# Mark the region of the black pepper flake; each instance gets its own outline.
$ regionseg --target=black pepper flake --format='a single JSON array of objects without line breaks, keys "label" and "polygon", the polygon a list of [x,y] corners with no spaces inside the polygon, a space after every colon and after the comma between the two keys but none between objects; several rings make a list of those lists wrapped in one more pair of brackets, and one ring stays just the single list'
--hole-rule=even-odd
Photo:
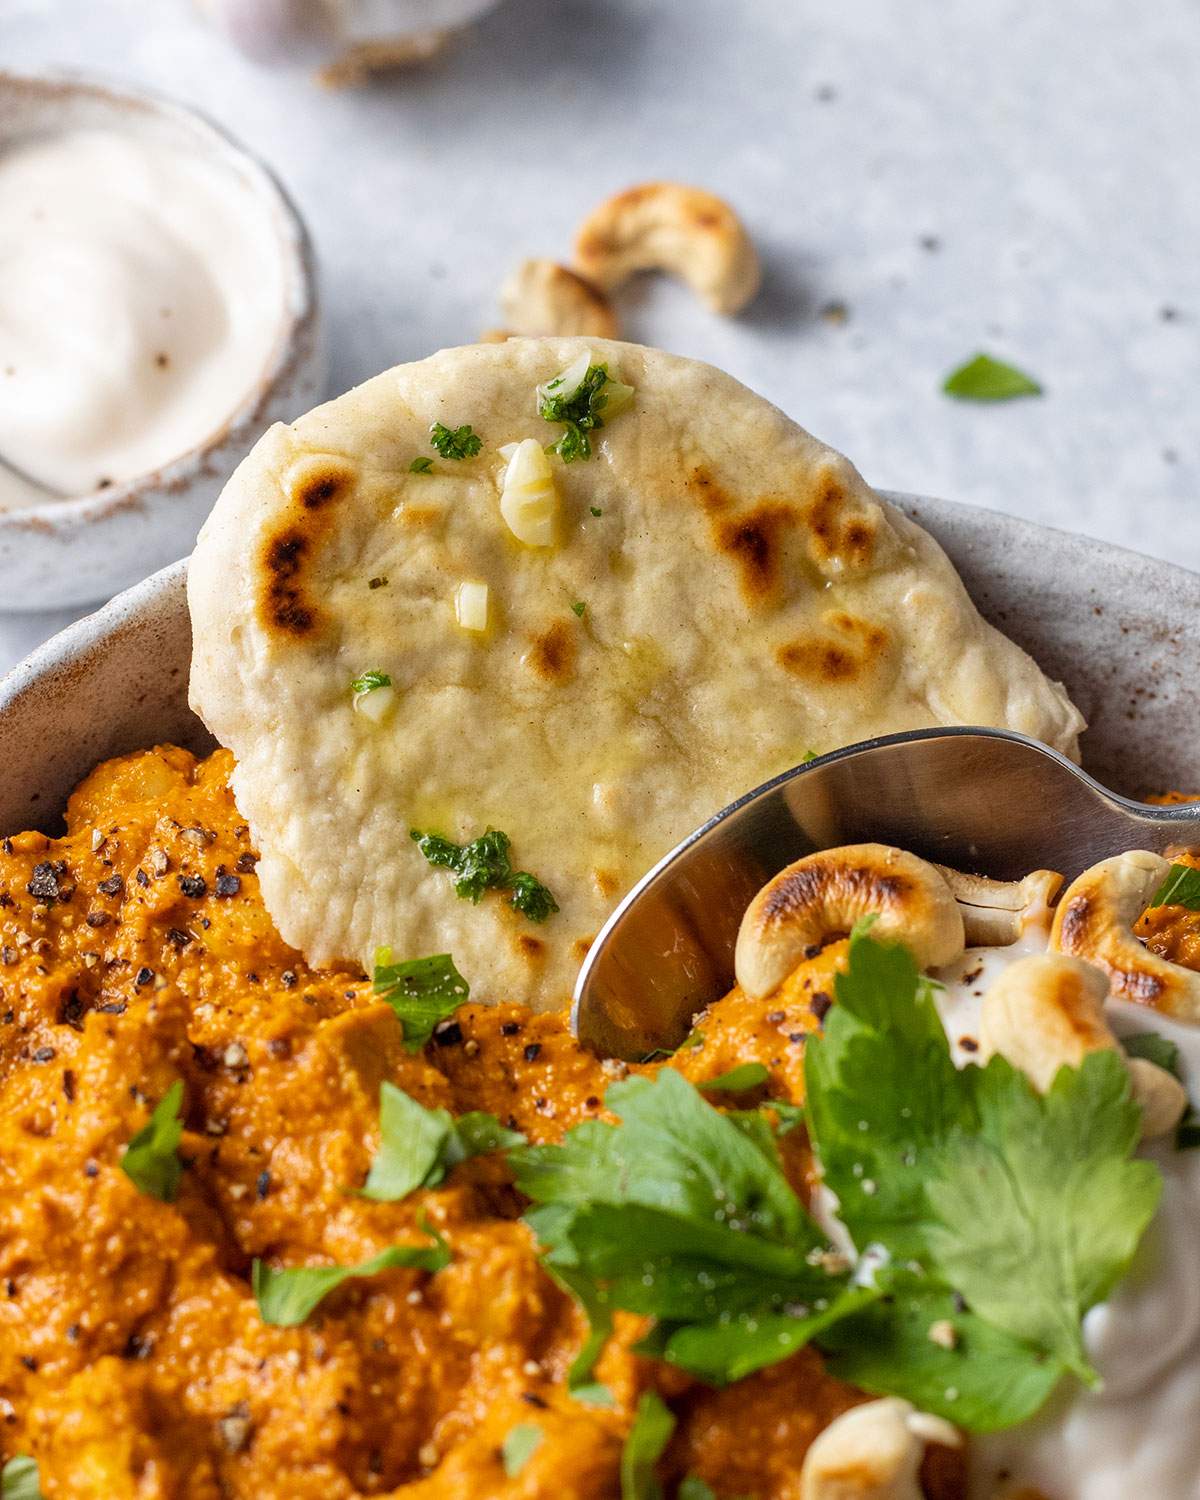
[{"label": "black pepper flake", "polygon": [[152,1334],[144,1334],[132,1333],[127,1340],[122,1353],[122,1357],[129,1360],[146,1360],[153,1351],[155,1340]]},{"label": "black pepper flake", "polygon": [[256,868],[258,860],[258,856],[251,852],[245,852],[238,856],[235,867],[238,872],[243,873],[252,873]]},{"label": "black pepper flake", "polygon": [[285,989],[290,989],[294,988],[297,982],[297,976],[293,970],[284,970],[280,976],[280,982]]},{"label": "black pepper flake", "polygon": [[202,875],[185,874],[178,877],[178,886],[183,895],[191,899],[200,899],[207,895],[207,883]]},{"label": "black pepper flake", "polygon": [[548,1403],[539,1395],[535,1392],[529,1391],[522,1392],[522,1400],[531,1406],[541,1410],[548,1410]]},{"label": "black pepper flake", "polygon": [[825,992],[819,991],[814,994],[810,1002],[810,1011],[818,1021],[823,1021],[832,1005],[831,997]]},{"label": "black pepper flake", "polygon": [[773,1010],[765,1015],[764,1019],[766,1024],[777,1025],[783,1022],[785,1018],[785,1012],[782,1010]]},{"label": "black pepper flake", "polygon": [[457,1021],[450,1020],[443,1022],[434,1029],[433,1038],[434,1043],[441,1047],[456,1046],[462,1042],[463,1036],[461,1026]]},{"label": "black pepper flake", "polygon": [[68,1102],[74,1102],[76,1095],[76,1080],[75,1073],[70,1069],[65,1069],[62,1075],[62,1085],[63,1093]]},{"label": "black pepper flake", "polygon": [[138,867],[135,874],[135,878],[139,886],[144,888],[149,886],[150,880],[144,869]]},{"label": "black pepper flake", "polygon": [[108,896],[120,896],[124,889],[124,880],[119,874],[115,874],[98,883],[97,891]]},{"label": "black pepper flake", "polygon": [[39,901],[48,902],[57,900],[60,888],[59,880],[66,870],[65,861],[43,862],[36,863],[26,888],[29,894]]},{"label": "black pepper flake", "polygon": [[77,989],[71,989],[61,998],[58,1013],[59,1024],[64,1024],[78,1031],[83,1030],[83,1018],[88,1008],[87,1000],[80,995]]},{"label": "black pepper flake", "polygon": [[349,1001],[354,1001],[356,998],[356,991],[352,990],[348,990],[344,992],[344,998]]},{"label": "black pepper flake", "polygon": [[66,1330],[66,1336],[69,1342],[74,1343],[78,1342],[81,1331],[81,1326],[77,1323],[72,1323]]},{"label": "black pepper flake", "polygon": [[38,1362],[35,1357],[28,1355],[20,1355],[20,1362],[27,1371],[36,1372],[38,1368]]},{"label": "black pepper flake", "polygon": [[110,923],[112,919],[109,913],[101,910],[95,910],[87,913],[85,920],[87,925],[94,929],[102,928]]},{"label": "black pepper flake", "polygon": [[502,1024],[500,1029],[503,1036],[512,1036],[518,1034],[521,1028],[520,1023],[514,1022],[506,1022]]},{"label": "black pepper flake", "polygon": [[15,1013],[13,1009],[9,1008],[4,1011],[3,1020],[4,1024],[12,1024],[15,1019]]},{"label": "black pepper flake", "polygon": [[11,1299],[16,1297],[17,1289],[15,1280],[6,1277],[5,1286],[6,1295]]},{"label": "black pepper flake", "polygon": [[12,897],[5,891],[0,893],[0,908],[6,909],[11,908],[14,904]]},{"label": "black pepper flake", "polygon": [[141,988],[151,983],[155,976],[154,971],[150,967],[143,966],[138,969],[134,979],[135,988]]},{"label": "black pepper flake", "polygon": [[292,1048],[290,1041],[285,1038],[271,1038],[267,1044],[267,1050],[272,1057],[284,1059],[291,1057]]},{"label": "black pepper flake", "polygon": [[86,1176],[91,1179],[96,1178],[99,1174],[100,1169],[98,1164],[93,1160],[88,1160],[85,1164],[84,1171]]},{"label": "black pepper flake", "polygon": [[13,947],[6,945],[0,948],[0,962],[7,966],[15,965],[18,959],[18,953]]},{"label": "black pepper flake", "polygon": [[6,855],[12,855],[14,851],[11,838],[5,837],[0,845]]},{"label": "black pepper flake", "polygon": [[788,1033],[788,1039],[791,1044],[799,1044],[805,1040],[805,1033],[798,1031]]},{"label": "black pepper flake", "polygon": [[585,1108],[592,1109],[598,1108],[600,1104],[600,1100],[598,1096],[593,1095],[586,1098],[584,1102]]},{"label": "black pepper flake", "polygon": [[127,1003],[123,1000],[101,1003],[95,1007],[96,1013],[119,1015],[124,1014],[127,1008]]},{"label": "black pepper flake", "polygon": [[269,1194],[271,1187],[271,1175],[269,1171],[264,1169],[259,1174],[256,1180],[255,1189],[256,1196],[259,1201],[264,1200]]},{"label": "black pepper flake", "polygon": [[803,954],[804,958],[810,960],[817,957],[821,950],[821,946],[817,944],[806,945]]},{"label": "black pepper flake", "polygon": [[167,930],[167,940],[178,949],[184,948],[193,941],[193,935],[187,931],[172,927]]},{"label": "black pepper flake", "polygon": [[531,1063],[537,1060],[541,1052],[542,1048],[540,1043],[535,1042],[526,1045],[523,1051],[525,1061]]},{"label": "black pepper flake", "polygon": [[53,1060],[57,1054],[55,1048],[48,1046],[43,1046],[36,1049],[31,1056],[34,1063],[43,1064]]},{"label": "black pepper flake", "polygon": [[388,580],[386,576],[377,576],[372,578],[368,582],[368,587],[372,590],[387,586]]},{"label": "black pepper flake", "polygon": [[959,1044],[963,1050],[970,1053],[976,1053],[979,1049],[979,1043],[975,1038],[968,1036],[964,1036],[959,1039]]},{"label": "black pepper flake", "polygon": [[227,873],[218,873],[215,885],[215,893],[218,898],[226,898],[234,896],[240,892],[241,882],[239,876]]}]

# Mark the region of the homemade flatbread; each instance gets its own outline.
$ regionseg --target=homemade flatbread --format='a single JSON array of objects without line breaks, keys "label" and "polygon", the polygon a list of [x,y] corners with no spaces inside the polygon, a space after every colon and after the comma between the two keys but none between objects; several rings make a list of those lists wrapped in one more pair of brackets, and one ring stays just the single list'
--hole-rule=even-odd
[{"label": "homemade flatbread", "polygon": [[[390,945],[397,960],[450,952],[479,999],[514,998],[548,1009],[565,1002],[588,944],[623,892],[681,837],[731,799],[804,758],[872,735],[943,723],[1002,726],[1035,736],[1073,756],[1082,719],[1059,686],[977,614],[946,556],[929,536],[873,494],[851,465],[753,393],[714,368],[634,345],[554,338],[454,349],[390,371],[262,438],[228,484],[198,540],[188,583],[195,638],[191,703],[237,761],[233,790],[259,846],[262,893],[283,937],[315,963],[354,958],[370,971],[377,945]],[[550,459],[561,504],[553,546],[524,545],[501,516],[502,446],[531,437],[550,444],[565,430],[539,416],[536,390],[587,350],[636,392],[628,407],[591,434],[591,459]],[[548,885],[561,910],[537,924],[493,890],[477,905],[456,895],[451,874],[425,860],[410,829],[466,842],[492,828],[510,835],[512,864]],[[430,445],[433,424],[471,425],[483,448],[470,458],[439,457]],[[487,630],[473,633],[457,623],[456,594],[462,582],[487,583]],[[392,679],[382,717],[355,711],[351,682],[369,670]],[[432,460],[433,472],[411,472],[417,458]]]}]

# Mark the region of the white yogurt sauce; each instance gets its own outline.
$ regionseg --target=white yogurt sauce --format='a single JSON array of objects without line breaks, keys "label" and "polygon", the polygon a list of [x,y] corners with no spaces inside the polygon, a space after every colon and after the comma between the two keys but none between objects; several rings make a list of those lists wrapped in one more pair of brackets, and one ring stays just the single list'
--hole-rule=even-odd
[{"label": "white yogurt sauce", "polygon": [[[1084,1322],[1085,1346],[1105,1385],[1093,1393],[1068,1378],[1047,1408],[1034,1420],[1008,1432],[972,1439],[972,1500],[992,1500],[1008,1486],[1034,1486],[1052,1500],[1200,1500],[1200,1150],[1177,1151],[1169,1143],[1156,1143],[1140,1153],[1158,1162],[1164,1177],[1164,1199],[1131,1271],[1107,1302],[1091,1310]],[[1010,948],[972,949],[962,961],[937,975],[946,986],[938,1006],[959,1065],[972,1059],[983,995],[1007,963],[1045,946],[1045,932],[1035,926]],[[1193,1104],[1200,1098],[1200,1028],[1185,1026],[1142,1007],[1111,1001],[1106,1010],[1118,1036],[1154,1030],[1178,1044]]]},{"label": "white yogurt sauce", "polygon": [[[227,163],[142,129],[71,129],[30,139],[0,153],[0,458],[56,492],[74,496],[146,475],[203,443],[239,409],[269,365],[286,313],[283,260],[268,206]],[[49,496],[0,467],[0,510],[47,502]]]}]

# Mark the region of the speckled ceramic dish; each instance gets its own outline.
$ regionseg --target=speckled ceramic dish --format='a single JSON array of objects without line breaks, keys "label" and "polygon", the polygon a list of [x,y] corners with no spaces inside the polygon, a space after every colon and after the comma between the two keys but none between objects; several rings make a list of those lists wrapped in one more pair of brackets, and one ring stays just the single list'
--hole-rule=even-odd
[{"label": "speckled ceramic dish", "polygon": [[186,553],[225,481],[260,433],[275,420],[290,418],[314,405],[323,393],[326,368],[311,247],[298,213],[273,175],[247,151],[194,111],[145,92],[67,75],[23,76],[0,73],[0,148],[28,136],[67,127],[127,127],[133,124],[209,156],[238,177],[265,204],[274,225],[286,292],[285,308],[266,369],[219,429],[165,467],[127,483],[26,509],[0,511],[0,610],[49,609],[107,597]]},{"label": "speckled ceramic dish", "polygon": [[[1089,721],[1083,751],[1086,768],[1114,789],[1135,796],[1172,786],[1200,791],[1200,762],[1192,730],[1200,716],[1200,575],[1119,548],[974,508],[900,495],[887,496],[940,540],[984,614],[1032,653],[1049,674],[1064,681]],[[186,562],[167,568],[59,634],[0,681],[0,834],[37,826],[51,831],[75,782],[106,756],[168,740],[200,749],[211,743],[186,704],[191,637],[185,594]]]}]

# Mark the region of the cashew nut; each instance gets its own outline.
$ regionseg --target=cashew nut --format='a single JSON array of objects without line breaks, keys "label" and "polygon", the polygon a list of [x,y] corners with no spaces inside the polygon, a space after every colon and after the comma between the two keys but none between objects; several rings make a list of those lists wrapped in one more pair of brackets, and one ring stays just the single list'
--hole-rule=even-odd
[{"label": "cashew nut", "polygon": [[947,882],[959,904],[963,917],[967,946],[1007,946],[1015,942],[1029,926],[1049,922],[1049,908],[1062,883],[1062,876],[1050,870],[1035,870],[1020,881],[1002,882],[935,864],[937,870]]},{"label": "cashew nut", "polygon": [[884,1398],[856,1406],[840,1415],[820,1433],[808,1449],[801,1468],[800,1500],[923,1500],[919,1472],[927,1441],[958,1447],[962,1441],[956,1429],[947,1422],[916,1410],[909,1402],[898,1398]]},{"label": "cashew nut", "polygon": [[735,950],[735,974],[744,992],[759,999],[776,989],[804,958],[832,937],[847,934],[861,917],[876,913],[875,935],[884,941],[904,943],[923,969],[950,963],[964,952],[963,920],[948,884],[931,864],[901,849],[870,843],[820,851],[792,863],[755,896],[741,922]]},{"label": "cashew nut", "polygon": [[748,303],[760,287],[760,269],[754,246],[735,211],[723,200],[703,190],[670,182],[652,182],[628,189],[604,202],[588,216],[577,233],[574,259],[581,273],[605,291],[612,291],[637,271],[660,270],[680,277],[717,313],[734,314]]},{"label": "cashew nut", "polygon": [[[980,1027],[980,1061],[999,1053],[1027,1076],[1039,1093],[1048,1091],[1061,1066],[1078,1067],[1088,1054],[1105,1050],[1124,1055],[1103,1011],[1110,987],[1105,973],[1093,964],[1061,954],[1028,955],[1009,966],[991,986],[983,1002]],[[1180,1121],[1188,1101],[1183,1085],[1170,1073],[1145,1059],[1126,1059],[1133,1094],[1142,1109],[1141,1139],[1153,1139],[1171,1132]]]},{"label": "cashew nut", "polygon": [[1069,886],[1058,907],[1049,942],[1053,950],[1087,959],[1107,973],[1114,994],[1189,1022],[1200,1022],[1200,974],[1151,953],[1131,930],[1170,868],[1167,860],[1147,851],[1134,851],[1104,860],[1085,871]]},{"label": "cashew nut", "polygon": [[617,319],[604,293],[575,272],[550,260],[530,259],[521,263],[502,286],[500,300],[507,327],[513,334],[525,336],[581,336],[611,339],[619,337]]}]

